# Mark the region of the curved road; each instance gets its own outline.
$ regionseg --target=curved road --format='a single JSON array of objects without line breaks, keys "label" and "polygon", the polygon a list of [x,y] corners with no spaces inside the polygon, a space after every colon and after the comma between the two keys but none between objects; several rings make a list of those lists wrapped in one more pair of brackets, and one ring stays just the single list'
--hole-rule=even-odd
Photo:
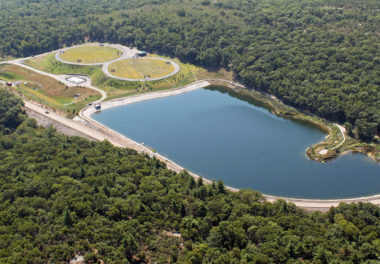
[{"label": "curved road", "polygon": [[332,148],[331,149],[331,150],[335,149],[339,147],[344,143],[346,139],[345,135],[346,129],[342,126],[338,124],[334,123],[339,129],[342,136],[342,140],[339,144]]},{"label": "curved road", "polygon": [[[100,141],[107,140],[115,146],[133,148],[139,152],[143,152],[156,157],[167,164],[168,168],[179,173],[185,169],[184,168],[157,153],[153,153],[150,149],[127,138],[115,132],[120,137],[115,141],[115,137],[105,136],[105,135],[71,120],[54,113],[46,114],[44,109],[25,100],[25,107],[29,108],[40,114],[59,122],[93,138]],[[327,211],[330,207],[339,205],[339,203],[346,203],[369,202],[378,206],[380,206],[380,195],[348,199],[321,200],[317,199],[300,199],[266,195],[264,195],[267,201],[273,202],[280,199],[293,203],[297,206],[305,209],[309,211]],[[240,190],[226,186],[228,190],[235,192]],[[193,177],[198,178],[199,176],[190,172]],[[204,178],[204,182],[210,183],[212,182]],[[104,129],[110,129],[108,128],[103,126]]]},{"label": "curved road", "polygon": [[56,121],[62,124],[78,131],[94,139],[99,141],[108,140],[114,145],[118,147],[123,147],[123,145],[114,141],[113,140],[94,130],[89,129],[83,125],[79,124],[72,120],[52,112],[47,113],[45,109],[32,103],[28,101],[24,100],[24,103],[25,107],[30,109],[40,114]]},{"label": "curved road", "polygon": [[139,52],[139,50],[127,47],[121,45],[104,43],[103,45],[106,46],[110,47],[115,48],[122,52],[121,56],[113,60],[107,62],[91,63],[75,63],[64,60],[60,57],[60,52],[73,48],[83,46],[99,46],[99,43],[90,43],[88,44],[82,44],[65,48],[58,50],[54,51],[55,53],[55,58],[56,60],[66,64],[74,65],[89,66],[100,66],[117,61],[123,59],[131,58],[133,57],[135,53]]},{"label": "curved road", "polygon": [[[31,70],[40,74],[43,75],[56,79],[56,80],[61,82],[68,86],[72,87],[73,86],[79,86],[65,79],[72,76],[73,75],[58,75],[49,73],[39,70],[35,69],[31,67],[21,63],[19,61],[13,62],[15,61],[11,61],[8,63],[13,64]],[[82,78],[86,79],[86,82],[80,84],[80,86],[83,86],[97,91],[103,96],[98,100],[93,103],[97,103],[103,101],[107,96],[106,92],[94,86],[92,86],[90,78],[86,76],[82,75],[77,75]]]},{"label": "curved road", "polygon": [[[60,57],[61,52],[66,50],[72,48],[83,46],[98,46],[100,43],[92,43],[90,44],[85,44],[69,47],[55,51],[55,59],[63,63],[72,65],[91,66],[102,66],[102,70],[108,77],[120,80],[129,81],[147,81],[144,79],[136,79],[119,77],[112,74],[108,70],[111,64],[118,61],[133,58],[134,56],[139,50],[132,48],[126,47],[121,45],[105,43],[102,45],[118,49],[122,52],[121,56],[113,60],[104,62],[96,63],[75,63],[64,60]],[[174,66],[174,70],[170,73],[166,75],[161,77],[153,78],[149,79],[149,81],[153,81],[160,80],[170,77],[176,74],[180,71],[180,66],[176,63],[170,60],[162,58],[157,57],[141,58],[138,59],[150,59],[161,60],[166,62],[170,62]]]},{"label": "curved road", "polygon": [[[180,66],[176,63],[170,60],[162,58],[156,57],[149,57],[145,58],[139,58],[139,60],[143,59],[148,59],[161,60],[167,62],[168,62],[174,66],[174,70],[170,73],[162,77],[150,78],[149,81],[153,81],[165,79],[172,76],[176,74],[180,71]],[[118,59],[113,61],[105,63],[104,64],[102,68],[103,72],[109,77],[116,79],[127,81],[146,81],[146,79],[135,79],[119,77],[111,74],[108,69],[111,64],[112,63],[120,60],[122,59]]]},{"label": "curved road", "polygon": [[[184,168],[157,153],[153,153],[150,149],[127,138],[103,126],[104,128],[110,130],[116,137],[110,137],[91,129],[71,120],[53,113],[46,114],[46,110],[27,101],[25,101],[25,107],[29,108],[45,116],[81,132],[99,141],[107,140],[117,147],[127,147],[132,148],[140,152],[145,152],[151,156],[155,156],[167,164],[168,168],[178,172],[184,170]],[[369,202],[378,206],[380,206],[380,194],[372,196],[347,199],[319,200],[321,199],[302,199],[265,195],[266,200],[272,202],[281,199],[293,203],[297,206],[305,209],[309,211],[327,211],[330,207],[339,205],[339,203],[346,203]],[[56,75],[37,70],[21,63],[28,58],[23,58],[10,61],[0,62],[0,64],[4,64],[8,63],[17,65],[56,79],[66,84],[67,80],[63,77],[68,75]],[[106,93],[90,84],[91,82],[87,76],[84,76],[88,82],[85,86],[98,91],[102,94],[102,98],[96,102],[102,102],[106,97]],[[226,80],[209,79],[211,80],[222,81],[243,87],[243,85]],[[87,121],[92,123],[96,126],[102,126],[102,125],[96,122],[91,122],[91,119],[86,118]],[[227,186],[226,188],[235,192],[240,190],[233,188]],[[198,178],[198,175],[190,173],[193,177]],[[143,94],[139,96],[147,96],[147,94]],[[206,183],[211,181],[204,179]],[[339,128],[344,136],[344,134],[339,126]],[[188,89],[188,87],[184,87],[184,89]],[[69,86],[74,85],[70,83]],[[46,55],[47,53],[41,55]]]},{"label": "curved road", "polygon": [[[37,56],[35,57],[30,57],[17,59],[3,62],[0,62],[0,64],[11,64],[19,66],[38,73],[52,78],[70,87],[75,86],[79,86],[65,79],[73,75],[59,75],[53,74],[36,69],[22,63],[26,60],[46,55],[51,53],[53,52],[49,52]],[[86,80],[86,82],[80,84],[80,86],[82,86],[95,90],[101,94],[101,98],[94,102],[92,103],[98,103],[104,100],[107,96],[106,92],[96,87],[91,84],[92,83],[91,79],[87,76],[82,75],[78,75]]]}]

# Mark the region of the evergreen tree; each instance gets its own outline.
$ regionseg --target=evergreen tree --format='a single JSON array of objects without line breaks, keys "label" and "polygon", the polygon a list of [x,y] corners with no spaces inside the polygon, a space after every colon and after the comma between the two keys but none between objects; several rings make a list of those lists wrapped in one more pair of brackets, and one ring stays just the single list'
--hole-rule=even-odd
[{"label": "evergreen tree", "polygon": [[223,181],[219,179],[217,183],[217,186],[219,193],[225,193],[225,190],[224,183],[222,182]]},{"label": "evergreen tree", "polygon": [[201,177],[199,177],[197,183],[198,187],[199,187],[203,185],[203,178]]},{"label": "evergreen tree", "polygon": [[132,234],[128,234],[126,238],[123,240],[123,244],[124,252],[129,260],[131,260],[133,255],[135,254],[138,247],[138,245],[133,235]]},{"label": "evergreen tree", "polygon": [[70,226],[72,226],[73,222],[73,221],[70,214],[68,209],[65,210],[64,219],[64,224],[69,227]]},{"label": "evergreen tree", "polygon": [[194,178],[192,176],[190,179],[189,188],[192,189],[196,186],[196,183]]},{"label": "evergreen tree", "polygon": [[185,205],[182,203],[180,209],[180,211],[181,217],[185,217],[187,213]]}]

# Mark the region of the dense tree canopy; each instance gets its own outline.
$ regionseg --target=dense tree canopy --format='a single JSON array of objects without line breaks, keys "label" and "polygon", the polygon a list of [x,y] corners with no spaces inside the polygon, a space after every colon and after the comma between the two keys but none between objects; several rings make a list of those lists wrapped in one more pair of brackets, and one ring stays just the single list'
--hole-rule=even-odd
[{"label": "dense tree canopy", "polygon": [[[374,205],[361,203],[349,205],[341,205],[325,214],[316,212],[309,214],[283,201],[273,203],[265,202],[261,194],[251,190],[242,190],[236,193],[228,192],[221,180],[205,186],[202,179],[195,180],[185,172],[177,174],[165,168],[165,164],[129,149],[116,148],[107,142],[93,142],[76,137],[59,136],[53,128],[37,128],[35,119],[27,119],[15,129],[12,124],[4,123],[11,133],[6,135],[0,134],[0,263],[65,263],[77,254],[83,254],[86,263],[96,263],[100,259],[108,264],[135,263],[325,263],[377,263],[380,256],[380,208]],[[20,101],[6,92],[0,92],[0,102],[11,101],[20,105]],[[10,107],[12,115],[23,116],[22,109],[18,107]],[[10,114],[6,111],[0,113],[0,119]]]},{"label": "dense tree canopy", "polygon": [[0,134],[8,134],[15,130],[25,118],[25,116],[22,111],[23,104],[22,100],[13,96],[9,93],[2,89],[0,89]]},{"label": "dense tree canopy", "polygon": [[224,67],[232,69],[237,78],[252,88],[272,93],[287,103],[333,121],[351,124],[353,135],[364,140],[371,140],[380,131],[380,60],[379,37],[380,19],[378,13],[380,2],[376,0],[359,1],[321,0],[259,0],[221,0],[215,1],[193,0],[124,0],[113,1],[99,0],[62,1],[42,0],[0,0],[0,53],[17,56],[23,56],[40,53],[87,40],[115,42],[169,55],[176,56],[185,61],[208,67]]}]

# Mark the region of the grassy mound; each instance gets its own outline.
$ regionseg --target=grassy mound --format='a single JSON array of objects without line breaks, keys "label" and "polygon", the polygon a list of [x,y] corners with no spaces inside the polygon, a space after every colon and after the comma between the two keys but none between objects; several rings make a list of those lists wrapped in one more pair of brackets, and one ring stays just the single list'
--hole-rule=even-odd
[{"label": "grassy mound", "polygon": [[106,46],[100,47],[102,46],[95,46],[86,45],[88,46],[83,46],[71,48],[67,50],[62,54],[59,55],[63,60],[74,63],[101,63],[113,60],[121,56],[121,51],[115,48],[110,47]]},{"label": "grassy mound", "polygon": [[62,110],[73,110],[77,111],[81,108],[88,102],[93,101],[100,98],[99,92],[83,87],[77,86],[66,86],[62,83],[52,78],[29,70],[19,66],[6,64],[4,65],[0,65],[0,78],[4,80],[13,82],[16,90],[21,93],[29,99],[42,103],[48,106]]},{"label": "grassy mound", "polygon": [[114,75],[118,77],[133,79],[142,79],[146,76],[150,76],[150,78],[157,78],[162,77],[169,74],[174,71],[174,67],[171,63],[169,64],[165,61],[147,58],[141,59],[127,59],[118,61],[111,64],[109,68],[109,72]]}]

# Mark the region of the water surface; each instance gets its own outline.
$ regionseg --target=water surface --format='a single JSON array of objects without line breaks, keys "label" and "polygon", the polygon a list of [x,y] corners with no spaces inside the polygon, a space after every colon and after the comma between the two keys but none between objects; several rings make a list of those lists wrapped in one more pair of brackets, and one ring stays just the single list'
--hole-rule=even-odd
[{"label": "water surface", "polygon": [[222,89],[202,89],[175,96],[146,101],[105,110],[91,117],[96,120],[130,138],[153,148],[163,155],[191,171],[209,179],[222,179],[226,185],[238,188],[249,188],[261,191],[262,193],[289,197],[312,198],[347,198],[380,193],[380,166],[362,154],[349,154],[327,163],[319,163],[305,158],[305,148],[322,140],[326,134],[312,126],[276,116],[257,104],[230,95]]}]

